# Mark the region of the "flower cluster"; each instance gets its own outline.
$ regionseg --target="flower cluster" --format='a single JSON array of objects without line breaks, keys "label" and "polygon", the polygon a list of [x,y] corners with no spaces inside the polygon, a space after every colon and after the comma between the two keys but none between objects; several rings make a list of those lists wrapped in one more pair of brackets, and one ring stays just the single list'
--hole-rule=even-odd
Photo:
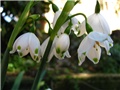
[{"label": "flower cluster", "polygon": [[[103,16],[99,13],[95,14],[97,13],[92,14],[92,15],[88,17],[88,22],[91,27],[92,27],[93,31],[88,34],[83,40],[79,46],[78,51],[79,66],[80,65],[81,65],[85,59],[85,55],[86,56],[95,64],[97,64],[99,61],[101,54],[101,50],[100,46],[105,48],[108,55],[111,55],[110,50],[110,49],[113,45],[113,41],[109,35],[110,35],[110,29],[107,22],[106,21]],[[81,26],[81,30],[86,31],[85,25],[85,21],[81,24],[80,28]]]},{"label": "flower cluster", "polygon": [[[54,56],[59,59],[64,59],[65,57],[70,58],[71,56],[68,51],[70,44],[70,40],[69,35],[71,31],[72,29],[73,31],[77,37],[79,37],[86,33],[86,36],[82,41],[79,46],[77,51],[78,55],[79,65],[81,65],[85,60],[86,55],[94,64],[97,64],[99,62],[101,54],[101,47],[105,48],[108,55],[112,55],[110,53],[110,49],[113,45],[113,41],[110,36],[110,29],[106,21],[103,16],[99,13],[95,13],[88,17],[87,22],[92,28],[93,29],[91,32],[87,33],[86,24],[84,20],[81,24],[80,24],[78,20],[74,17],[67,21],[62,25],[54,39],[51,47],[50,52],[48,56],[48,60],[49,62],[52,58]],[[50,38],[49,36],[40,46],[40,43],[37,37],[32,33],[26,33],[17,38],[13,46],[13,50],[9,52],[12,53],[14,53],[17,49],[18,54],[22,57],[26,55],[30,52],[31,57],[35,60],[40,61],[41,58],[43,57]],[[61,11],[57,11],[54,16],[53,23],[53,29],[55,25],[57,20],[61,13]],[[69,29],[69,33],[65,33],[66,28],[70,25],[71,22],[71,26]]]}]

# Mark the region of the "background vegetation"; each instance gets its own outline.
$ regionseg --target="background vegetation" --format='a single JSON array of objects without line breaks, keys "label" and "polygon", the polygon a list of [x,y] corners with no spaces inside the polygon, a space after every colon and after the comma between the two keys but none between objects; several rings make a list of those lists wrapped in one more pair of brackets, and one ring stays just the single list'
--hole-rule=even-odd
[{"label": "background vegetation", "polygon": [[[69,59],[65,58],[64,60],[58,60],[54,57],[51,61],[51,62],[47,64],[47,72],[43,82],[41,84],[43,90],[47,88],[51,88],[54,90],[81,90],[79,89],[86,90],[120,90],[120,86],[118,85],[120,82],[120,74],[119,76],[120,70],[120,30],[116,30],[114,31],[113,31],[111,36],[114,42],[114,45],[110,52],[111,52],[111,56],[107,56],[105,51],[106,50],[102,49],[102,56],[99,63],[95,65],[90,61],[86,58],[86,61],[80,66],[78,66],[77,54],[76,51],[80,42],[83,38],[78,38],[72,33],[70,37],[71,39],[71,46],[69,50],[71,55],[73,57]],[[29,85],[31,85],[36,74],[39,64],[32,60],[30,56],[28,55],[22,58],[19,57],[17,53],[9,56],[10,60],[9,61],[7,76],[6,82],[4,88],[4,90],[10,90],[11,86],[13,85],[13,81],[20,71],[25,71],[24,77],[21,85],[20,90],[26,90],[30,88]],[[1,25],[2,29],[1,34],[1,46],[2,44],[1,51],[1,55],[3,55],[5,50],[12,31],[16,23],[16,22],[13,18],[14,17],[19,17],[25,6],[27,2],[17,1],[3,1],[2,0],[1,5],[4,9],[2,13],[1,14]],[[37,22],[35,22],[35,24],[36,34],[39,38],[41,42],[42,43],[48,35],[43,31],[44,27],[45,21],[41,20]],[[44,13],[48,12],[49,10],[49,3],[42,1],[35,6],[35,7],[31,9],[31,14],[34,13],[42,15]],[[96,76],[88,78],[89,77],[83,78],[79,76],[80,73],[87,73],[87,75],[91,74],[95,74]],[[33,30],[35,30],[30,26],[25,28],[20,34]],[[9,15],[13,14],[12,18],[11,22],[7,22],[5,19],[5,16],[11,16]],[[3,12],[7,14],[3,16],[2,17]],[[74,75],[79,75],[77,76],[79,77],[74,77]]]}]

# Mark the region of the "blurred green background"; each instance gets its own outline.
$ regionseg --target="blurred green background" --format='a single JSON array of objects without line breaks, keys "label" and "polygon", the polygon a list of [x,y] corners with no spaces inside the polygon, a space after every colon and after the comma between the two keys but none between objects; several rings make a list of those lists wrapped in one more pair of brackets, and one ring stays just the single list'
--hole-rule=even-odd
[{"label": "blurred green background", "polygon": [[[50,63],[47,63],[47,69],[46,67],[47,72],[42,83],[41,84],[42,89],[44,90],[48,88],[50,88],[53,90],[120,90],[120,39],[120,30],[114,30],[111,35],[112,38],[114,42],[114,46],[111,48],[110,53],[111,51],[111,56],[107,56],[107,55],[104,49],[102,49],[102,55],[100,61],[97,65],[94,65],[91,61],[86,58],[86,61],[80,66],[78,66],[77,53],[77,49],[80,43],[83,38],[82,37],[78,38],[72,33],[70,36],[71,41],[71,45],[69,49],[70,53],[72,57],[70,59],[66,58],[63,60],[57,60],[54,56],[53,61],[52,59]],[[7,76],[4,88],[3,90],[10,90],[12,86],[15,79],[19,72],[24,70],[25,72],[20,88],[20,90],[30,90],[30,86],[31,86],[35,77],[37,70],[39,66],[39,63],[37,63],[31,59],[30,55],[28,55],[22,58],[19,57],[17,53],[16,53],[9,56],[9,62],[8,67]],[[1,13],[1,58],[3,55],[5,50],[12,31],[16,23],[24,8],[27,3],[27,1],[2,1],[1,4],[2,9],[3,7],[3,11]],[[41,43],[48,37],[48,33],[47,35],[44,31],[45,20],[40,20],[34,23],[35,30],[35,34],[38,36]],[[30,14],[40,14],[43,18],[42,14],[49,12],[49,3],[47,2],[42,1],[35,5],[31,10]],[[29,26],[28,25],[20,34],[33,30],[31,28],[33,27]]]}]

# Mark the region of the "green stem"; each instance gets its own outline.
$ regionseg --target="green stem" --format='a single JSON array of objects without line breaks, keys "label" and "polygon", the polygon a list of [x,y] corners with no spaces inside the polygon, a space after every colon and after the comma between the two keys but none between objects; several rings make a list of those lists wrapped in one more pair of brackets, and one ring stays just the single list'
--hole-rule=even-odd
[{"label": "green stem", "polygon": [[49,42],[48,43],[47,47],[45,51],[45,53],[42,60],[41,59],[41,63],[38,71],[34,81],[33,84],[33,85],[31,90],[36,90],[38,84],[40,79],[42,78],[42,73],[45,68],[46,63],[48,59],[49,52],[51,48],[54,38],[56,35],[61,26],[63,25],[68,16],[70,12],[74,6],[74,3],[76,2],[72,1],[67,1],[65,5],[61,14],[56,22],[54,29],[54,30],[51,35],[50,38]]},{"label": "green stem", "polygon": [[86,23],[87,22],[87,18],[85,14],[81,13],[76,13],[76,14],[69,16],[66,21],[78,15],[82,15],[85,19]]},{"label": "green stem", "polygon": [[36,90],[38,84],[40,80],[42,80],[43,75],[42,77],[43,70],[45,69],[46,61],[47,63],[47,58],[49,54],[50,49],[52,44],[52,42],[53,41],[49,40],[49,43],[47,47],[46,51],[42,60],[41,59],[41,63],[36,76],[32,87],[31,90]]},{"label": "green stem", "polygon": [[68,20],[69,20],[75,16],[80,15],[82,15],[85,19],[85,24],[86,30],[88,34],[93,31],[92,27],[88,24],[86,15],[82,13],[79,13],[69,16],[65,22]]},{"label": "green stem", "polygon": [[1,84],[2,86],[1,87],[3,88],[5,80],[7,70],[9,59],[9,52],[16,37],[19,33],[27,18],[28,17],[31,6],[33,3],[33,1],[30,1],[26,6],[22,14],[19,19],[19,20],[15,26],[15,27],[12,33],[10,38],[5,52],[1,63],[3,63],[1,65],[2,69],[1,67],[1,72],[2,74],[1,75],[2,79]]},{"label": "green stem", "polygon": [[41,20],[45,20],[48,24],[49,26],[50,29],[51,27],[50,22],[44,17],[40,18],[42,17],[38,18]]}]

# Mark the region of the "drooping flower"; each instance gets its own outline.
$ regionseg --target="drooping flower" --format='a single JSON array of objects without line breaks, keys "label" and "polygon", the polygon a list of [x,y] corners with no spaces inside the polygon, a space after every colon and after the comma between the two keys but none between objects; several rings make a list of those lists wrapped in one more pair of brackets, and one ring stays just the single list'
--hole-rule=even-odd
[{"label": "drooping flower", "polygon": [[[86,55],[88,58],[89,59],[95,64],[97,64],[99,61],[101,54],[101,50],[100,46],[104,47],[109,54],[110,56],[110,52],[109,51],[112,46],[111,46],[113,43],[112,38],[111,40],[110,36],[107,35],[99,32],[94,31],[90,33],[84,38],[79,46],[77,53],[78,52],[79,65],[80,65],[84,62]],[[109,43],[107,44],[103,43],[105,42]]]},{"label": "drooping flower", "polygon": [[[78,30],[78,27],[76,31],[76,29],[76,27],[73,25],[79,25],[80,23],[74,16],[71,20],[72,25],[71,30],[75,31],[76,32],[77,31],[78,32],[81,32],[79,30],[81,29]],[[70,22],[70,20],[67,21],[62,25],[57,34],[58,36],[64,33],[65,30],[68,26]],[[55,25],[57,20],[61,13],[61,11],[57,11],[54,16],[53,23],[53,28]],[[70,16],[70,15],[69,14],[69,16]]]},{"label": "drooping flower", "polygon": [[57,58],[59,59],[63,59],[65,56],[70,57],[68,50],[68,49],[70,45],[70,40],[68,35],[67,34],[64,34],[60,35],[60,36],[56,42],[55,47],[55,53],[54,53]]},{"label": "drooping flower", "polygon": [[22,57],[26,55],[30,52],[30,54],[33,60],[37,60],[35,61],[39,62],[41,58],[40,54],[39,56],[40,50],[40,44],[39,40],[35,35],[34,33],[26,33],[18,37],[15,41],[13,45],[13,48],[10,52],[11,54],[16,52],[16,50],[21,57]]},{"label": "drooping flower", "polygon": [[[111,34],[109,25],[108,24],[104,17],[99,13],[98,14],[94,13],[95,14],[90,15],[87,19],[88,24],[91,26],[93,30],[99,32],[109,35]],[[85,21],[84,20],[80,26],[80,28],[84,31],[86,31],[85,25]]]},{"label": "drooping flower", "polygon": [[75,35],[78,37],[79,37],[86,33],[86,30],[82,28],[85,26],[81,24],[84,24],[82,23],[80,24],[79,22],[78,24],[74,24],[72,27],[72,31],[73,30]]},{"label": "drooping flower", "polygon": [[[111,37],[109,35],[111,34],[109,26],[107,22],[103,16],[99,13],[95,14],[97,13],[92,14],[92,15],[88,17],[87,21],[90,26],[92,27],[93,31],[99,32],[104,34],[108,35],[109,39]],[[108,41],[105,41],[100,43],[102,48],[103,46],[106,50],[108,55],[110,55],[110,52],[108,52],[109,50],[113,45],[113,44],[112,42],[110,46]],[[85,21],[81,23],[80,28],[81,29],[84,31],[86,31],[85,25]]]},{"label": "drooping flower", "polygon": [[[66,34],[61,34],[60,36],[56,36],[53,41],[50,51],[48,57],[48,62],[51,60],[53,56],[54,56],[59,59],[64,59],[65,56],[69,58],[71,57],[68,51],[68,49],[70,44],[70,40],[68,35]],[[48,44],[48,42],[50,38],[49,36],[42,44],[41,47],[41,52],[42,58],[45,52],[45,50]]]}]

